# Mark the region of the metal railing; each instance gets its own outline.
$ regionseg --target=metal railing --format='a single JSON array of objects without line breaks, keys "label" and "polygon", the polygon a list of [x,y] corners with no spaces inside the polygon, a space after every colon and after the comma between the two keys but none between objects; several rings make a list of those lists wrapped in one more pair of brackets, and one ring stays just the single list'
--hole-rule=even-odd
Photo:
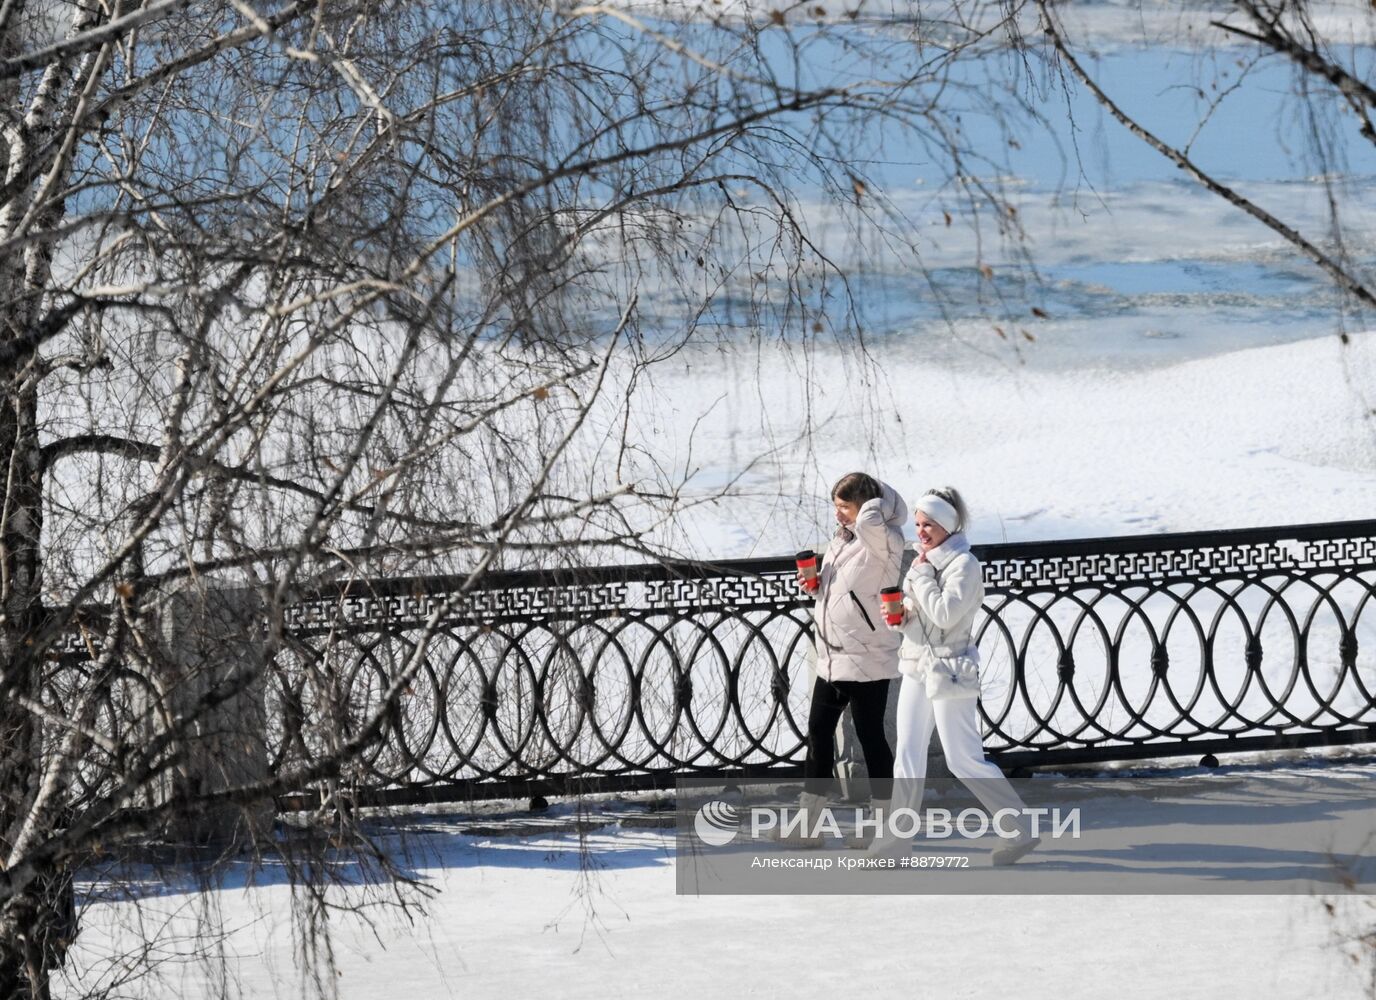
[{"label": "metal railing", "polygon": [[[789,776],[800,773],[809,693],[810,603],[796,590],[791,558],[489,575],[467,595],[451,577],[376,581],[318,595],[287,609],[291,652],[274,672],[268,697],[272,766],[310,758],[317,728],[313,705],[348,706],[346,716],[362,718],[413,654],[421,665],[388,726],[352,776],[362,797],[397,802],[527,794],[541,790],[664,786],[680,773]],[[1376,741],[1376,609],[1376,521],[977,547],[988,592],[974,635],[983,655],[981,713],[990,757],[1009,767]]]}]

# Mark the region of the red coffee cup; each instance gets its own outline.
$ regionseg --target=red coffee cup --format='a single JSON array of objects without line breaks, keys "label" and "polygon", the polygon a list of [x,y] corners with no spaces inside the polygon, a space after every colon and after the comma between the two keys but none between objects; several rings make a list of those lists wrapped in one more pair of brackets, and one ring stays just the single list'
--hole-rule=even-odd
[{"label": "red coffee cup", "polygon": [[905,613],[903,603],[903,590],[899,587],[889,587],[881,590],[880,595],[882,609],[886,623],[890,625],[898,625],[902,623]]},{"label": "red coffee cup", "polygon": [[818,566],[816,553],[812,550],[803,550],[796,554],[795,559],[797,567],[802,576],[802,585],[806,591],[816,591],[820,584],[818,573]]}]

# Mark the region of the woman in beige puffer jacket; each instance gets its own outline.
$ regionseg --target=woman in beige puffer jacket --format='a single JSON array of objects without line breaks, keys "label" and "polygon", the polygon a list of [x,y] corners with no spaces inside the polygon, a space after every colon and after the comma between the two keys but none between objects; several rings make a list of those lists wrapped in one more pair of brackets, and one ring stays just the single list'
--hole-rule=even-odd
[{"label": "woman in beige puffer jacket", "polygon": [[904,545],[902,527],[908,517],[907,506],[895,490],[864,473],[852,473],[839,479],[831,493],[839,527],[824,555],[814,610],[814,642],[816,650],[816,675],[809,714],[805,776],[808,795],[825,795],[835,761],[835,730],[844,709],[849,706],[871,781],[892,779],[893,755],[883,729],[890,682],[898,677],[898,653],[903,637],[883,627],[878,591],[897,584]]}]

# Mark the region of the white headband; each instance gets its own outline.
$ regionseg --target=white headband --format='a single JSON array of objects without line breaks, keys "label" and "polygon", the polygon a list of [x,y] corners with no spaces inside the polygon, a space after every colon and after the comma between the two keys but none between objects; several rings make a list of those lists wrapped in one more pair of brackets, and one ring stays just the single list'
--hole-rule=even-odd
[{"label": "white headband", "polygon": [[919,498],[914,504],[915,509],[925,514],[942,527],[949,533],[955,532],[959,520],[959,516],[954,506],[941,497],[933,493],[928,493]]}]

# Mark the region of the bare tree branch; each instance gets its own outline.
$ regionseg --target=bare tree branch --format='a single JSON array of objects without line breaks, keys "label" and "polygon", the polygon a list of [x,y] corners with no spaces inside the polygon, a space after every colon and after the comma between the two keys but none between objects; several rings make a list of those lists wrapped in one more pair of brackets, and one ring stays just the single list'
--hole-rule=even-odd
[{"label": "bare tree branch", "polygon": [[1153,149],[1164,156],[1214,194],[1234,205],[1285,239],[1331,276],[1337,285],[1353,297],[1369,306],[1376,306],[1376,296],[1358,276],[1299,232],[1229,186],[1224,184],[1202,170],[1187,156],[1149,131],[1128,115],[1099,86],[1070,51],[1047,0],[1036,0],[1042,13],[1044,30],[1060,59],[1095,98],[1116,120]]}]

